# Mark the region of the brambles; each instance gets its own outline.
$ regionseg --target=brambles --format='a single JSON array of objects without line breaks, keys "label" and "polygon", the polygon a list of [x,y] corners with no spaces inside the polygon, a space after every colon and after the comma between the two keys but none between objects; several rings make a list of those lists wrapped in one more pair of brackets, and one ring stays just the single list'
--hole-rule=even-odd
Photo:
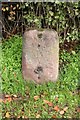
[{"label": "brambles", "polygon": [[60,43],[64,42],[64,40],[70,41],[79,40],[79,25],[80,27],[79,18],[79,6],[80,2],[55,2],[51,3],[49,2],[43,3],[45,2],[39,3],[40,2],[34,3],[35,2],[27,3],[20,3],[14,2],[16,3],[11,3],[7,4],[7,3],[2,4],[2,11],[3,23],[5,27],[3,27],[3,35],[5,38],[7,34],[9,36],[18,33],[23,33],[26,27],[29,28],[46,28],[55,29],[57,31],[60,38]]}]

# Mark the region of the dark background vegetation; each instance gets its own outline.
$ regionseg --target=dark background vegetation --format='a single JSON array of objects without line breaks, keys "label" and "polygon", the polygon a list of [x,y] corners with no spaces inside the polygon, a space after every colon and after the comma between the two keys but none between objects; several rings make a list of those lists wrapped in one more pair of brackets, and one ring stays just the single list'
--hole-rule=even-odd
[{"label": "dark background vegetation", "polygon": [[[80,32],[80,2],[49,2],[39,2],[35,3],[33,2],[29,3],[7,2],[9,3],[4,2],[3,4],[2,2],[2,22],[3,28],[2,33],[4,38],[8,38],[13,35],[16,34],[23,34],[25,30],[25,29],[40,28],[46,28],[55,29],[58,33],[60,40],[60,45],[61,49],[63,48],[68,50],[69,51],[74,47],[75,49],[76,44],[79,44]],[[63,46],[62,44],[63,42]]]},{"label": "dark background vegetation", "polygon": [[69,39],[74,40],[78,39],[78,34],[80,26],[80,2],[72,2],[74,3],[68,2],[61,2],[57,3],[53,2],[53,3],[46,2],[38,3],[40,2],[34,3],[35,2],[27,3],[14,3],[16,2],[10,3],[11,2],[5,3],[6,2],[2,3],[2,22],[4,26],[3,29],[4,33],[6,34],[10,33],[11,34],[20,32],[21,28],[22,28],[24,32],[24,28],[26,27],[29,28],[33,27],[42,28],[49,28],[54,29],[58,32],[59,36],[60,36],[66,40],[66,39],[71,40]]}]

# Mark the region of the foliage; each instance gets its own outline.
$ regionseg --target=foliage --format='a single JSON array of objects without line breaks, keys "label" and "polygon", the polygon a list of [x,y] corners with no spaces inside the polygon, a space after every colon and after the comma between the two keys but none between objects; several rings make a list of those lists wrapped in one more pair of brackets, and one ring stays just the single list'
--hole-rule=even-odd
[{"label": "foliage", "polygon": [[[79,31],[79,25],[80,27],[79,19],[80,15],[79,17],[80,11],[79,12],[80,6],[80,2],[45,2],[27,2],[29,3],[25,2],[27,3],[13,3],[5,6],[5,4],[4,3],[2,8],[3,14],[4,17],[7,14],[8,17],[5,17],[8,21],[10,24],[8,25],[12,25],[13,23],[13,27],[15,27],[14,25],[14,21],[16,25],[20,26],[20,22],[22,21],[22,27],[24,27],[24,26],[28,28],[28,27],[33,28],[33,27],[40,28],[46,28],[55,29],[58,33],[60,38],[60,42],[64,42],[64,40],[70,41],[71,40],[79,40],[79,35],[78,37]],[[11,27],[7,25],[9,24],[6,25],[9,27]],[[14,28],[13,29],[12,31],[14,31]],[[23,20],[22,18],[23,16]]]},{"label": "foliage", "polygon": [[15,92],[13,93],[17,93],[18,91],[20,92],[21,90],[21,94],[23,92],[24,94],[24,89],[25,89],[24,85],[24,81],[22,80],[21,71],[21,63],[22,49],[21,50],[22,46],[21,48],[22,44],[22,37],[18,37],[16,34],[16,36],[11,38],[7,41],[2,43],[2,81],[3,79],[2,83],[3,87],[1,88],[4,90],[1,90],[6,92],[4,93],[10,93],[8,94]]},{"label": "foliage", "polygon": [[80,53],[78,48],[74,51],[72,51],[69,53],[66,51],[65,50],[60,53],[60,62],[62,65],[62,67],[60,67],[59,76],[59,80],[55,83],[49,82],[45,84],[41,85],[36,85],[33,83],[25,82],[22,78],[21,68],[21,64],[22,44],[22,37],[20,37],[16,35],[16,36],[11,37],[9,40],[3,41],[2,46],[2,59],[3,57],[2,64],[2,90],[4,94],[9,94],[6,96],[7,100],[3,101],[2,104],[2,115],[8,118],[13,117],[21,118],[19,117],[26,118],[63,118],[61,117],[68,118],[78,118],[79,116],[79,111],[78,107],[79,95],[78,91],[79,85],[78,83],[79,79],[79,73],[80,67],[79,63],[80,57]]}]

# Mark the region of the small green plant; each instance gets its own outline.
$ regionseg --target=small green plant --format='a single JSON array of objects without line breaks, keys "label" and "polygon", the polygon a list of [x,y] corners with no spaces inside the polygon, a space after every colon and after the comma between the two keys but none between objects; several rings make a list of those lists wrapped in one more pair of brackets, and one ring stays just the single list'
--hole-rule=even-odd
[{"label": "small green plant", "polygon": [[21,59],[22,53],[22,37],[19,37],[16,35],[14,36],[8,40],[6,40],[6,41],[2,43],[2,84],[3,84],[2,88],[3,92],[11,94],[9,93],[17,93],[18,91],[22,93],[23,92],[24,94],[24,88],[25,90],[24,84],[24,80],[22,79],[21,66],[21,61],[22,57]]}]

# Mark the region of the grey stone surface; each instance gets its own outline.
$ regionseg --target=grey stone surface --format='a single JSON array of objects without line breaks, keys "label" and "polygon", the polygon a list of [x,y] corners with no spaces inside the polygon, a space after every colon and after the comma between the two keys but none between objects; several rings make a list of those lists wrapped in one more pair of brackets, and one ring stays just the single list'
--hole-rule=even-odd
[{"label": "grey stone surface", "polygon": [[42,83],[50,81],[54,81],[53,82],[57,80],[58,79],[58,75],[59,59],[59,43],[58,36],[56,31],[44,29],[43,31],[39,30],[30,30],[25,32],[23,36],[23,44],[22,61],[22,70],[23,78],[26,80],[31,80],[37,83]]}]

